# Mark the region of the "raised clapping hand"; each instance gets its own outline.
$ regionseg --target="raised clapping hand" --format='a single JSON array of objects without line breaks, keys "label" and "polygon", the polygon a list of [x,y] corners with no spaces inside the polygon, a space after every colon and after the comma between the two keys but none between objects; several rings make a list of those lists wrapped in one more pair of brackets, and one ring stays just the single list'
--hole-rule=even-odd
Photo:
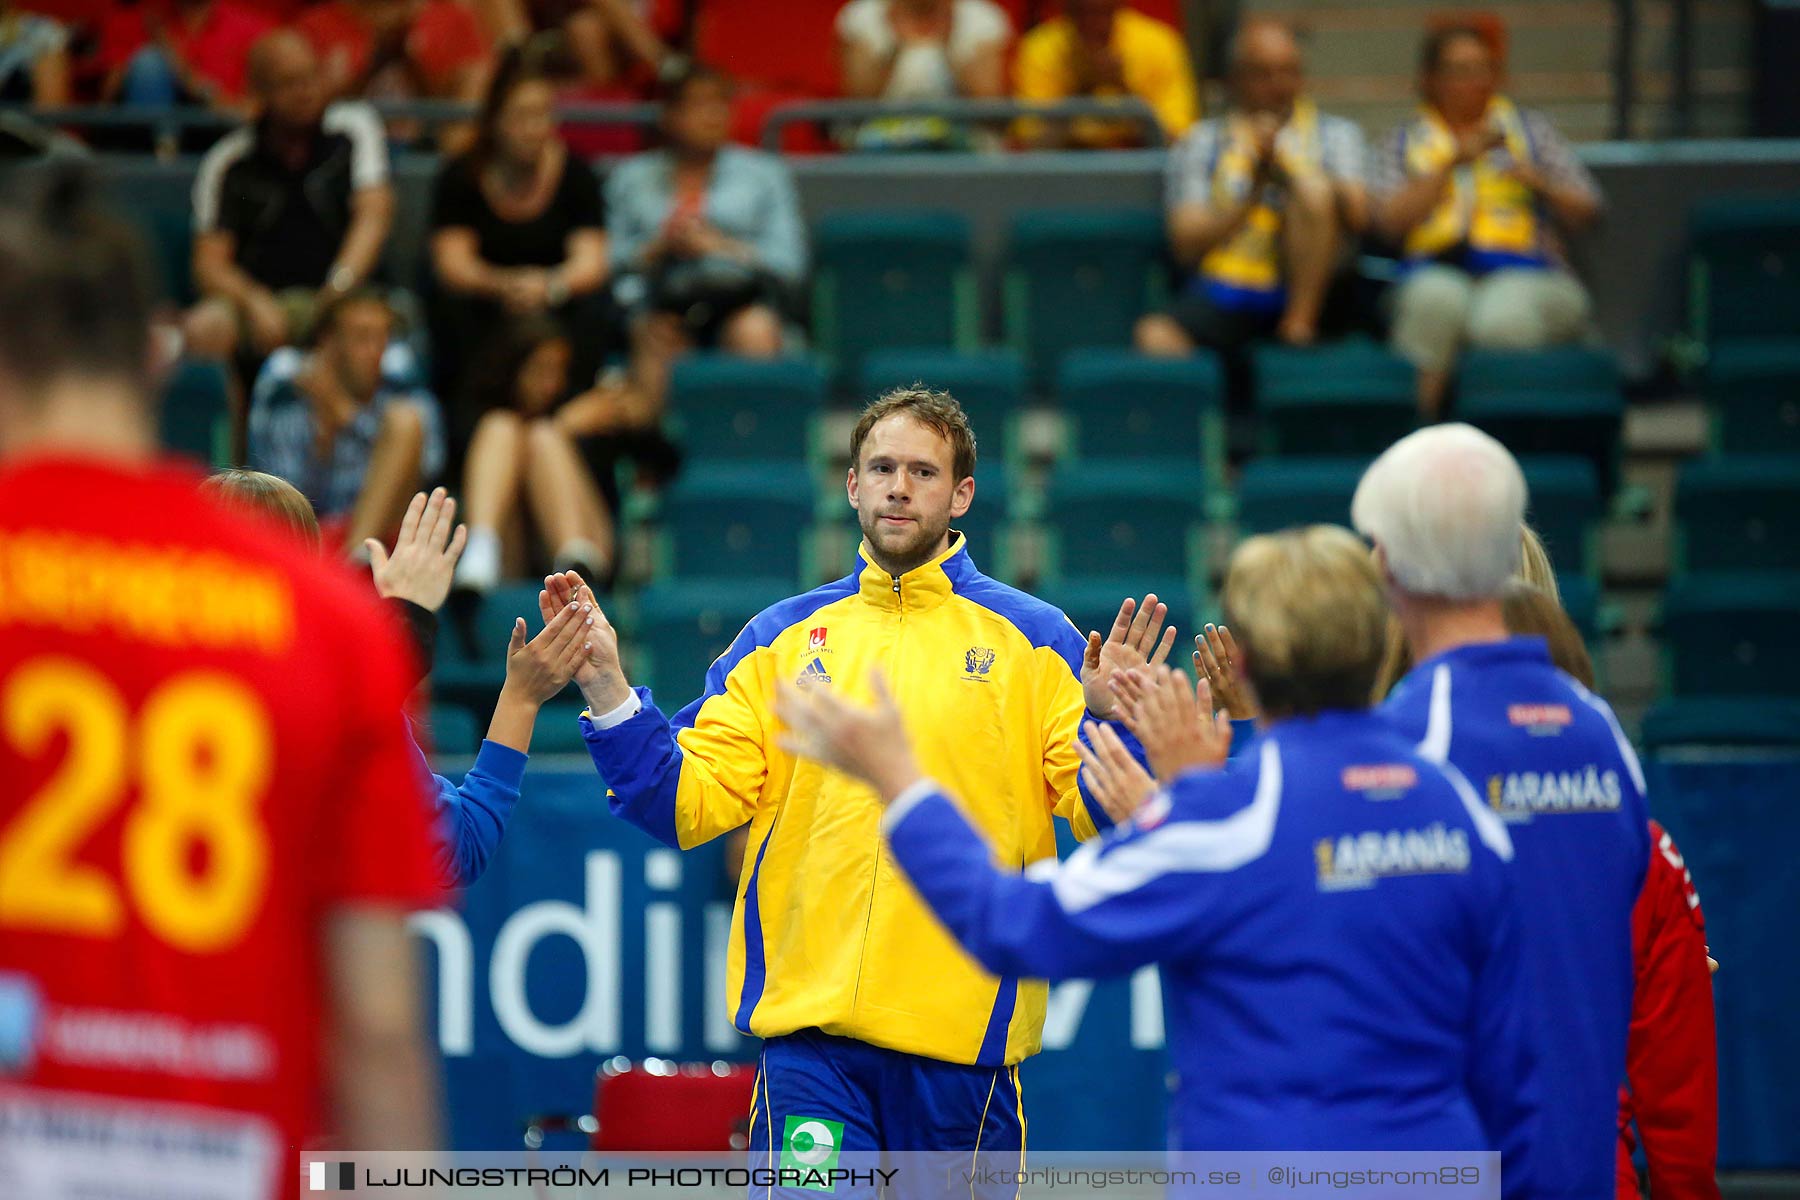
[{"label": "raised clapping hand", "polygon": [[564,690],[586,658],[590,649],[589,636],[595,626],[595,612],[589,603],[571,602],[556,613],[537,635],[527,640],[527,626],[523,617],[516,618],[507,651],[503,698],[509,694],[537,708]]},{"label": "raised clapping hand", "polygon": [[1258,715],[1257,706],[1251,697],[1238,665],[1240,656],[1236,643],[1227,627],[1208,623],[1202,634],[1196,634],[1193,659],[1197,678],[1203,679],[1210,690],[1212,701],[1233,720],[1251,719]]},{"label": "raised clapping hand", "polygon": [[1228,758],[1233,732],[1228,713],[1213,713],[1211,691],[1203,679],[1195,689],[1180,671],[1162,665],[1122,672],[1115,680],[1122,720],[1144,747],[1153,776],[1164,786],[1170,785],[1181,773],[1199,767],[1218,767]]},{"label": "raised clapping hand", "polygon": [[777,742],[785,751],[843,772],[872,786],[885,804],[921,778],[899,711],[878,671],[870,676],[874,703],[868,707],[851,704],[826,686],[803,687],[783,681],[777,694],[776,714],[783,727]]},{"label": "raised clapping hand", "polygon": [[1169,609],[1153,593],[1145,596],[1141,604],[1128,597],[1124,600],[1107,638],[1103,640],[1098,632],[1090,632],[1081,672],[1087,710],[1097,717],[1109,720],[1117,710],[1112,681],[1119,673],[1135,667],[1158,666],[1164,663],[1172,649],[1177,633],[1174,625],[1162,630]]},{"label": "raised clapping hand", "polygon": [[456,503],[441,486],[428,495],[422,492],[415,495],[406,511],[392,554],[388,553],[375,538],[365,541],[375,585],[381,597],[404,599],[435,613],[448,597],[455,566],[467,539],[467,528],[455,523]]},{"label": "raised clapping hand", "polygon": [[1089,793],[1096,799],[1115,825],[1128,820],[1157,790],[1156,780],[1134,759],[1111,726],[1088,721],[1084,727],[1088,737],[1088,742],[1077,742]]},{"label": "raised clapping hand", "polygon": [[544,589],[539,592],[540,613],[547,625],[572,603],[586,604],[593,619],[585,652],[577,666],[573,677],[593,714],[600,717],[625,702],[631,690],[620,664],[617,632],[608,620],[589,587],[575,570],[545,576]]}]

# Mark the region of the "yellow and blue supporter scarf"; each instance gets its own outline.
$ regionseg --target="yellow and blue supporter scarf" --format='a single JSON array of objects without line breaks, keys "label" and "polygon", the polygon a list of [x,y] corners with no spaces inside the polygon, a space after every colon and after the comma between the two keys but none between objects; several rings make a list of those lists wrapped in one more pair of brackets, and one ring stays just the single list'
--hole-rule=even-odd
[{"label": "yellow and blue supporter scarf", "polygon": [[[1272,202],[1274,190],[1266,185],[1238,230],[1207,253],[1200,264],[1199,277],[1206,293],[1225,308],[1277,312],[1286,303],[1281,260],[1282,213]],[[1256,161],[1254,140],[1247,117],[1235,113],[1228,117],[1211,173],[1211,204],[1222,207],[1240,203],[1254,184]],[[1309,99],[1301,97],[1277,136],[1275,152],[1282,168],[1291,176],[1323,170],[1318,108]]]},{"label": "yellow and blue supporter scarf", "polygon": [[[1504,143],[1472,162],[1453,168],[1445,195],[1429,216],[1406,236],[1403,248],[1407,261],[1449,260],[1478,275],[1505,267],[1540,267],[1548,265],[1542,218],[1534,192],[1505,173],[1510,164],[1534,162],[1533,146],[1520,111],[1509,99],[1497,95],[1490,103],[1485,121],[1502,132]],[[1408,175],[1415,177],[1439,170],[1456,155],[1456,137],[1435,111],[1423,107],[1417,120],[1402,131],[1402,151]]]}]

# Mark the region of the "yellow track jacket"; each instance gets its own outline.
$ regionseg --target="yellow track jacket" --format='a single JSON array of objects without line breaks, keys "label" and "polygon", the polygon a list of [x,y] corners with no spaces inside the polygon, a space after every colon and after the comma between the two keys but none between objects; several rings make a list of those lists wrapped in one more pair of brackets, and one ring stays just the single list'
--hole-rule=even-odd
[{"label": "yellow track jacket", "polygon": [[749,822],[749,840],[735,907],[728,959],[728,1003],[740,1032],[766,1038],[809,1028],[939,1060],[988,1066],[1012,1065],[1040,1049],[1046,984],[989,975],[938,924],[884,850],[879,803],[870,788],[780,750],[773,705],[779,680],[826,684],[866,700],[870,670],[880,668],[900,705],[923,771],[960,798],[1005,865],[1014,869],[1056,854],[1052,813],[1065,817],[1083,839],[1110,822],[1081,792],[1076,742],[1085,707],[1079,672],[1085,639],[1057,609],[978,573],[956,533],[946,554],[896,579],[860,555],[853,574],[768,608],[749,623],[707,673],[705,694],[669,721],[641,688],[638,715],[602,731],[584,713],[583,734],[616,813],[669,846],[687,849]]}]

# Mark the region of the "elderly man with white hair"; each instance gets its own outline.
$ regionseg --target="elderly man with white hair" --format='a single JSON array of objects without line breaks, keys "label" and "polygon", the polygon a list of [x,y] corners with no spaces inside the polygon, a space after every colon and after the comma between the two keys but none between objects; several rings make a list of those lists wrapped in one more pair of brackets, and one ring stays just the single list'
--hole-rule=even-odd
[{"label": "elderly man with white hair", "polygon": [[1639,763],[1607,704],[1553,666],[1543,639],[1508,636],[1500,600],[1504,584],[1517,568],[1527,489],[1516,460],[1498,441],[1467,425],[1448,424],[1422,429],[1395,443],[1368,469],[1352,501],[1353,523],[1374,544],[1376,560],[1417,666],[1393,690],[1382,710],[1401,732],[1418,740],[1422,757],[1458,767],[1511,832],[1523,912],[1523,947],[1540,1061],[1556,1065],[1544,1075],[1543,1122],[1532,1158],[1539,1198],[1597,1198],[1612,1194],[1617,1090],[1623,1078],[1633,983],[1631,918],[1649,856],[1644,781]]}]

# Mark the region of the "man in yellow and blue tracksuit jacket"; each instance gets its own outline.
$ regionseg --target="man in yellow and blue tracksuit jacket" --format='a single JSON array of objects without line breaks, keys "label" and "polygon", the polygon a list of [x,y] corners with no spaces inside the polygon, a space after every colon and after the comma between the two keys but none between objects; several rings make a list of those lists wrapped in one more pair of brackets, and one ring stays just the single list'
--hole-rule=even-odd
[{"label": "man in yellow and blue tracksuit jacket", "polygon": [[577,675],[591,704],[582,729],[615,813],[672,847],[687,849],[748,823],[749,838],[728,951],[729,1004],[740,1032],[764,1038],[751,1129],[752,1156],[818,1164],[846,1151],[929,1150],[1023,1154],[1024,1122],[1016,1065],[1040,1048],[1047,985],[986,972],[945,933],[883,851],[880,803],[867,786],[796,758],[779,746],[773,708],[778,684],[826,684],[866,698],[871,672],[881,672],[906,714],[926,770],[962,796],[1007,870],[1056,855],[1052,814],[1062,816],[1084,840],[1112,822],[1081,790],[1077,740],[1084,713],[1083,638],[1059,610],[980,574],[950,522],[966,512],[973,495],[973,439],[960,408],[945,395],[914,392],[876,402],[854,436],[849,490],[866,537],[851,574],[759,613],[712,666],[702,696],[669,720],[645,689],[627,691],[620,673],[611,691]]}]

